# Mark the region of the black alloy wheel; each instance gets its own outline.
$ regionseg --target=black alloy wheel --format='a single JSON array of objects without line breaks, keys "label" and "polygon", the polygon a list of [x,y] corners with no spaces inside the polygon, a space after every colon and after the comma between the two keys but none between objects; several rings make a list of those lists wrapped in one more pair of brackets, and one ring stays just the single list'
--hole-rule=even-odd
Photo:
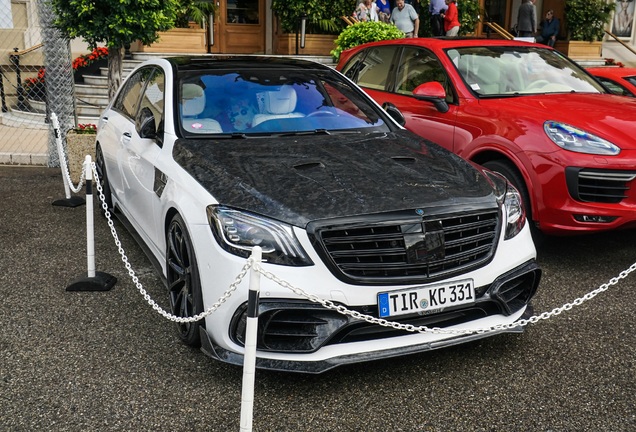
[{"label": "black alloy wheel", "polygon": [[[167,230],[167,249],[166,253],[167,277],[172,314],[181,317],[191,317],[203,312],[203,305],[200,280],[196,259],[191,240],[187,230],[186,225],[181,216],[177,214],[172,219]],[[202,319],[193,323],[177,323],[179,337],[185,344],[196,347],[200,346],[200,328],[205,325]]]},{"label": "black alloy wheel", "polygon": [[[108,179],[103,152],[99,144],[96,149],[96,169],[99,183],[102,189],[102,192],[104,196],[104,200],[109,210],[112,214],[112,197],[110,185]],[[102,203],[97,191],[96,190],[97,197],[97,201],[98,205],[102,214],[106,214],[102,206]]]}]

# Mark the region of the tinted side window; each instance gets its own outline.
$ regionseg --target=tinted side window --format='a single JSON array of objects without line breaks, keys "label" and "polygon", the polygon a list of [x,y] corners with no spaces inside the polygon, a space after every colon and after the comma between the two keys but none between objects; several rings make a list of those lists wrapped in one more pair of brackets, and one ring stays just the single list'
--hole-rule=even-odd
[{"label": "tinted side window", "polygon": [[163,71],[159,69],[156,69],[154,74],[148,79],[146,88],[141,98],[140,105],[139,116],[143,113],[147,116],[149,111],[155,119],[155,132],[159,134],[163,126],[164,103],[165,83],[165,77]]},{"label": "tinted side window", "polygon": [[596,78],[603,83],[613,94],[624,96],[635,96],[631,92],[624,87],[618,83],[614,81],[607,78],[601,77]]},{"label": "tinted side window", "polygon": [[113,107],[134,120],[140,98],[141,92],[145,83],[144,77],[147,77],[152,70],[151,68],[145,68],[138,71],[126,81],[125,87],[122,90],[117,97]]},{"label": "tinted side window", "polygon": [[396,75],[396,93],[411,95],[414,89],[423,83],[435,81],[440,83],[445,89],[447,96],[447,101],[452,102],[453,98],[453,94],[448,77],[442,66],[436,57],[432,54],[422,49],[411,47],[405,47],[403,53],[403,57]]},{"label": "tinted side window", "polygon": [[376,47],[368,49],[363,61],[358,65],[357,78],[355,81],[359,86],[380,90],[385,90],[386,85],[393,61],[395,51],[395,47],[387,46],[382,47]]}]

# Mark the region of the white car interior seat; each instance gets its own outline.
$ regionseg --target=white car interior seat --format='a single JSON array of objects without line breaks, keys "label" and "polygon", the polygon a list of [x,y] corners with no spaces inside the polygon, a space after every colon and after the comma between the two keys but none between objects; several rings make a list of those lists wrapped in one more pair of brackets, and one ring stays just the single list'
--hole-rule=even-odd
[{"label": "white car interior seat", "polygon": [[195,133],[222,133],[223,131],[219,122],[210,118],[199,118],[198,116],[204,111],[206,103],[205,91],[198,85],[190,83],[184,83],[182,90],[182,101],[181,105],[182,123],[184,130]]},{"label": "white car interior seat", "polygon": [[297,102],[297,94],[293,87],[289,85],[284,85],[277,91],[267,91],[262,94],[262,113],[256,114],[252,121],[252,127],[269,120],[291,118],[297,118],[304,117],[303,113],[294,112]]}]

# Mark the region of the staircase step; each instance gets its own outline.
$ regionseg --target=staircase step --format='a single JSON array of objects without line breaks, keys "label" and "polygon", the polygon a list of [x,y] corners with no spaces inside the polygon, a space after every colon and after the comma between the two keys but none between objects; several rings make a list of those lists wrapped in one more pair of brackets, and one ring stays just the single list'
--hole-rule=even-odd
[{"label": "staircase step", "polygon": [[[2,124],[15,127],[23,127],[31,129],[46,129],[50,126],[46,121],[46,113],[37,113],[18,110],[14,108],[10,108],[10,112],[4,113],[2,115]],[[80,115],[78,118],[78,124],[89,123],[97,124],[99,120],[99,115],[95,116],[88,116]]]},{"label": "staircase step", "polygon": [[[130,68],[123,68],[122,71],[122,78],[124,78],[134,69]],[[100,72],[101,76],[107,77],[108,75],[108,68],[106,67],[102,67],[104,68],[100,68]]]},{"label": "staircase step", "polygon": [[107,106],[109,101],[107,96],[89,96],[76,94],[76,98],[77,104],[89,105],[94,106],[98,106],[103,108]]},{"label": "staircase step", "polygon": [[45,121],[45,114],[40,114],[28,113],[11,109],[10,111],[2,113],[0,116],[0,124],[11,127],[26,129],[36,129],[47,130],[49,125]]},{"label": "staircase step", "polygon": [[83,117],[89,117],[93,118],[94,117],[98,118],[101,114],[105,107],[91,105],[77,104],[76,107],[76,112],[78,116]]},{"label": "staircase step", "polygon": [[108,83],[108,79],[107,76],[97,75],[83,75],[84,84],[97,86],[106,87]]},{"label": "staircase step", "polygon": [[91,85],[85,84],[75,84],[75,91],[77,96],[95,97],[96,96],[108,96],[108,88],[106,85],[102,86]]}]

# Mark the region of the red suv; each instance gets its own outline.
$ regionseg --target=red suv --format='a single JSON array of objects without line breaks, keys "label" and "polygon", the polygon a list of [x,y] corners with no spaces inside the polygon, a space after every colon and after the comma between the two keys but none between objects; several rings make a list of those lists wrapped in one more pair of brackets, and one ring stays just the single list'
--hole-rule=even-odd
[{"label": "red suv", "polygon": [[613,95],[582,68],[557,51],[547,46],[517,41],[452,38],[419,38],[377,42],[358,46],[342,53],[338,69],[364,89],[408,129],[439,144],[465,158],[506,176],[521,192],[536,227],[546,234],[562,234],[598,231],[636,226],[636,100]]}]

